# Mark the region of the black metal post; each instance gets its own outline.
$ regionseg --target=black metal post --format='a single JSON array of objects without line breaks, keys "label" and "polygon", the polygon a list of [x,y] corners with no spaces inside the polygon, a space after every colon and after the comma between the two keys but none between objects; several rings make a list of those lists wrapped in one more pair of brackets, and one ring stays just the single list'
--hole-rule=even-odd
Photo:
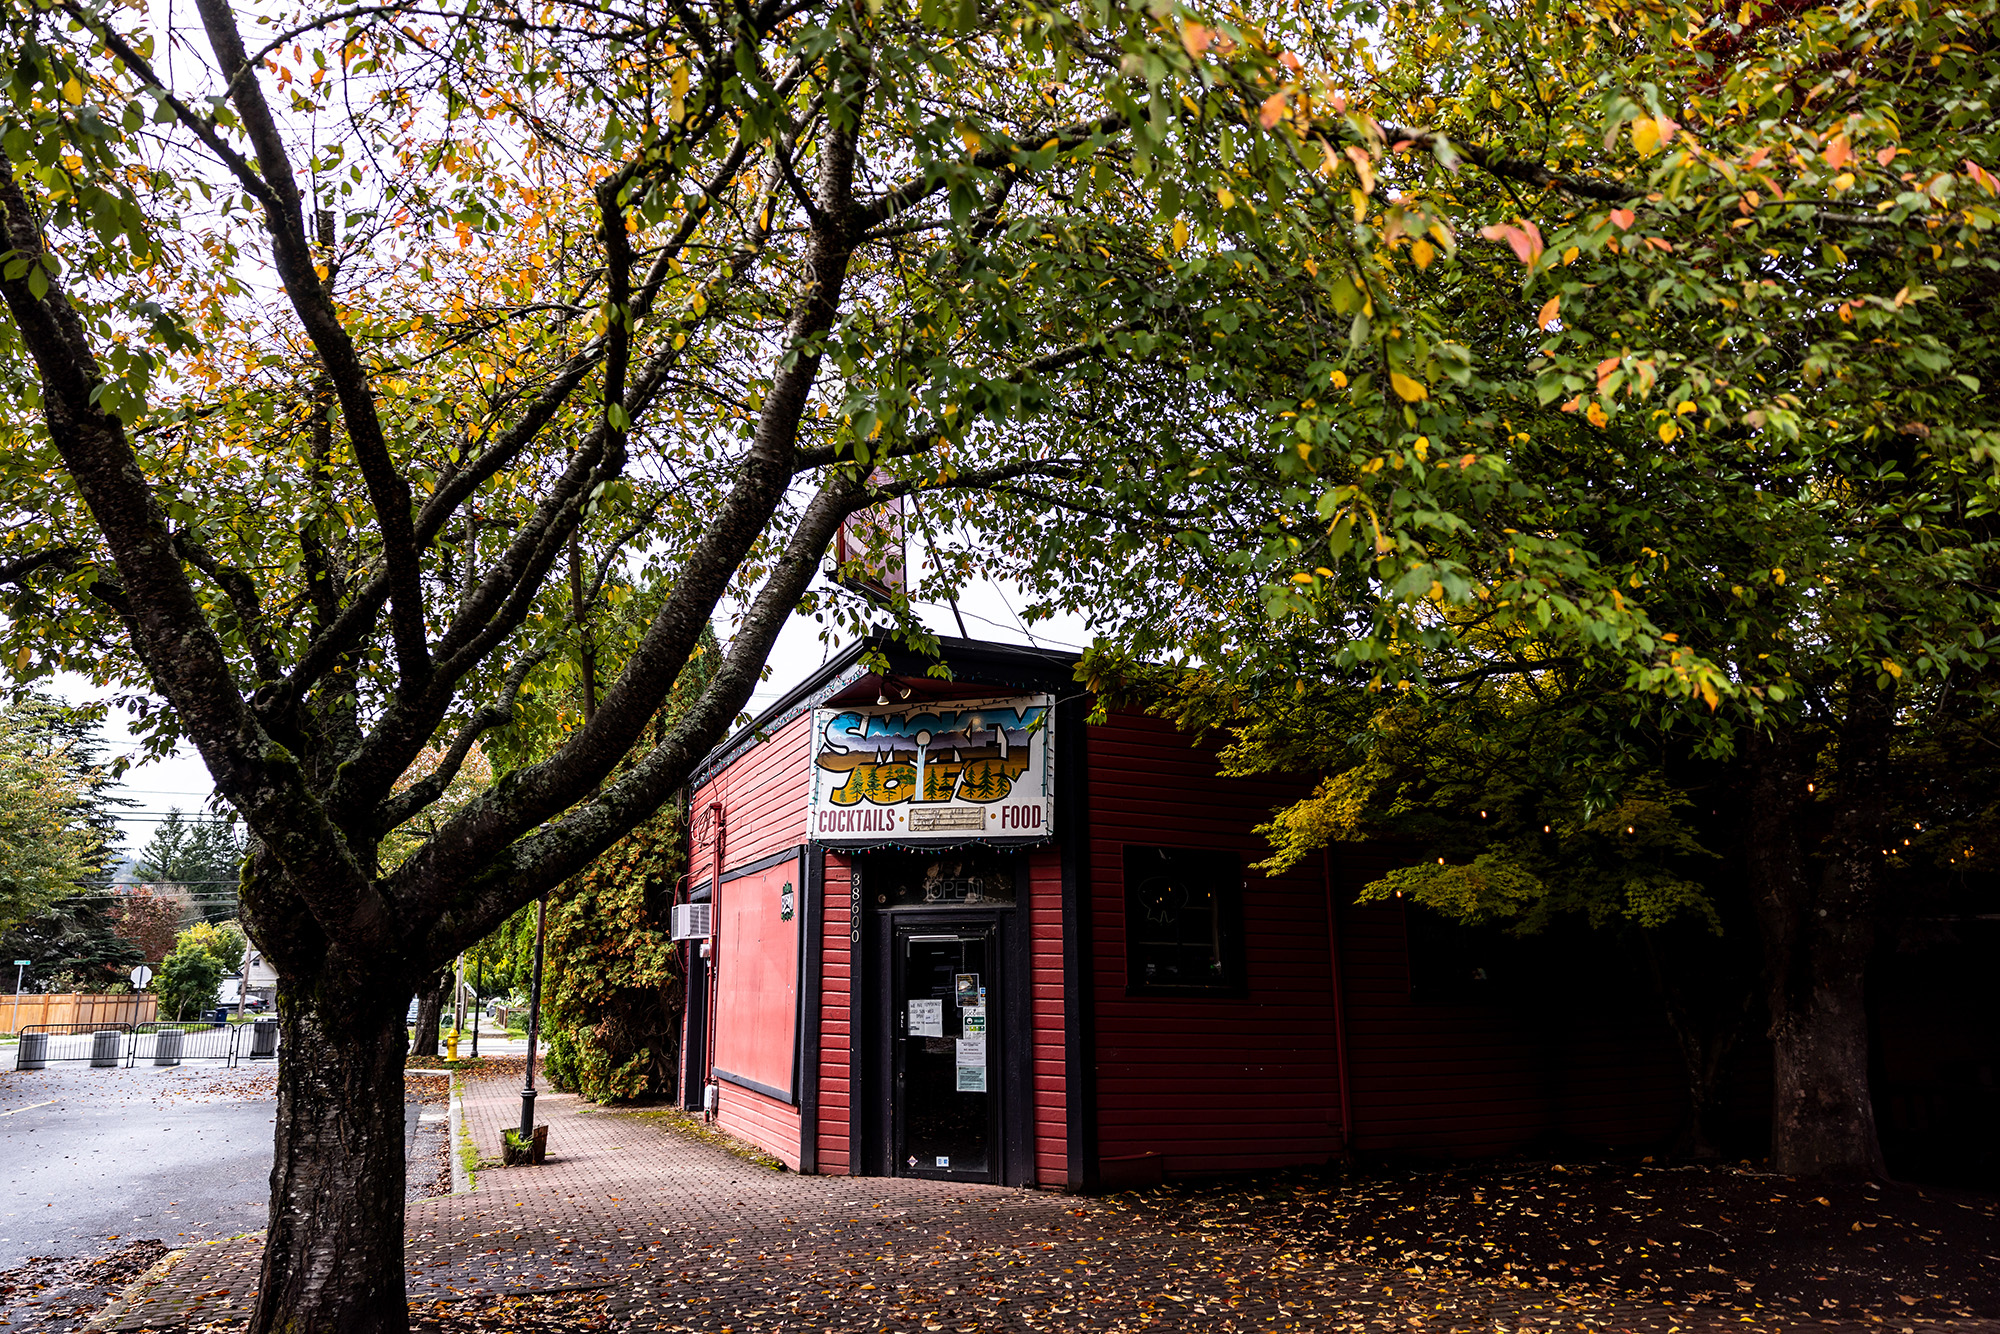
[{"label": "black metal post", "polygon": [[471,1055],[475,1060],[478,1056],[478,1045],[480,1022],[482,1016],[480,1003],[480,993],[483,980],[483,962],[476,957],[475,962],[474,1004],[473,1015],[472,1046]]},{"label": "black metal post", "polygon": [[527,1036],[528,1041],[525,1084],[522,1093],[522,1111],[520,1135],[524,1141],[529,1139],[534,1130],[535,1070],[539,1024],[539,1007],[541,998],[545,931],[546,897],[537,904],[537,923]]}]

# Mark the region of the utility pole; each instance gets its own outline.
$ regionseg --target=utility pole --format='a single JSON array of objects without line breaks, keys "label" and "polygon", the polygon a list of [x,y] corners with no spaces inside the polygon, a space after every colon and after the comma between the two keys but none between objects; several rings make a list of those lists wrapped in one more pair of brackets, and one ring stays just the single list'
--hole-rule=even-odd
[{"label": "utility pole", "polygon": [[537,923],[527,1035],[526,1079],[522,1093],[522,1110],[520,1134],[523,1141],[529,1140],[534,1130],[535,1073],[544,959],[546,900],[545,896],[537,903]]}]

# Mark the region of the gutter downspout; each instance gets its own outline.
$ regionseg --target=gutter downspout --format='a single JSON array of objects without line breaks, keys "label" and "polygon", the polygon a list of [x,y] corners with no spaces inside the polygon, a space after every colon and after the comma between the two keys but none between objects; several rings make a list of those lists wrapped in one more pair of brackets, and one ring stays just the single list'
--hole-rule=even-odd
[{"label": "gutter downspout", "polygon": [[1335,892],[1334,865],[1329,846],[1323,849],[1323,875],[1325,885],[1333,1019],[1334,1020],[1342,1155],[1347,1160],[1352,1159],[1353,1123],[1344,1003],[1344,973],[1341,960],[1341,943],[1338,925],[1338,903]]},{"label": "gutter downspout", "polygon": [[712,835],[710,891],[711,927],[708,972],[709,1003],[707,1008],[706,1073],[704,1096],[705,1107],[709,1098],[708,1090],[715,1087],[715,1040],[717,1020],[716,1010],[720,956],[719,942],[721,877],[724,858],[724,807],[721,801],[712,801],[709,806]]}]

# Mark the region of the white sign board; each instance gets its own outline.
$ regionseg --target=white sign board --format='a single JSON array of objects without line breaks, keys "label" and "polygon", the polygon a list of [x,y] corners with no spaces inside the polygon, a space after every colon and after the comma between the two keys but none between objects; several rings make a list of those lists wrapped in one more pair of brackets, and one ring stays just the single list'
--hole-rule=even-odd
[{"label": "white sign board", "polygon": [[956,844],[981,841],[1044,840],[1053,833],[1053,696],[1040,695],[979,701],[815,709],[812,738],[813,780],[808,833],[813,841],[847,844]]},{"label": "white sign board", "polygon": [[909,1035],[913,1037],[942,1037],[943,1001],[938,999],[911,999],[909,1003]]},{"label": "white sign board", "polygon": [[133,985],[136,989],[142,990],[147,986],[154,975],[153,970],[148,966],[141,964],[130,970],[130,978]]}]

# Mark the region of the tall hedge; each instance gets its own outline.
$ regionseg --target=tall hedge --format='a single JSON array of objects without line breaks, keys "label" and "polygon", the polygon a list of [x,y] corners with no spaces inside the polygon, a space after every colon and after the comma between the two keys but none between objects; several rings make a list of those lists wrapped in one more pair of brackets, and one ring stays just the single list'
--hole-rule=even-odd
[{"label": "tall hedge", "polygon": [[671,1093],[675,1079],[684,988],[675,948],[670,941],[670,909],[685,860],[684,815],[677,801],[663,808],[552,895],[548,915],[544,991],[547,1076],[556,1087],[602,1103]]}]

